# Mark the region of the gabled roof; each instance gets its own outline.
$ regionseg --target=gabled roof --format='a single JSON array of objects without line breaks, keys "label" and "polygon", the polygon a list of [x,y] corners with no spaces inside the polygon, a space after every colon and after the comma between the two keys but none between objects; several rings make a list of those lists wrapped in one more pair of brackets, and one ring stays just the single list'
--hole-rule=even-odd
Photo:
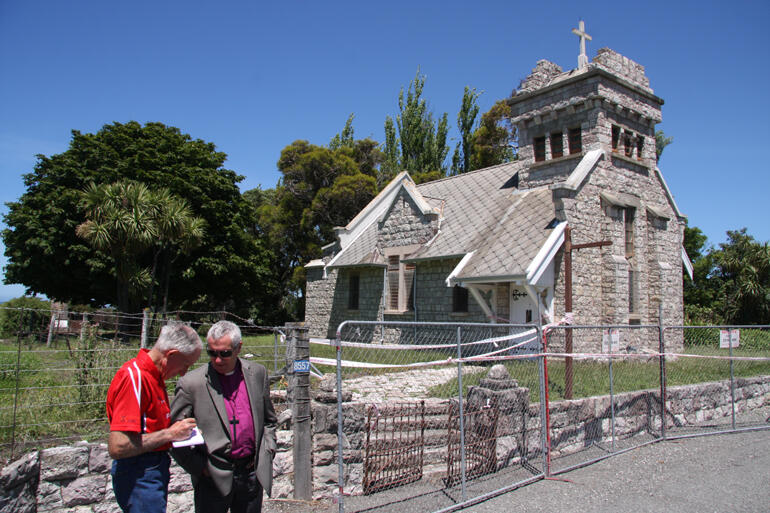
[{"label": "gabled roof", "polygon": [[404,260],[413,262],[449,258],[465,258],[452,281],[469,281],[526,279],[531,266],[553,231],[555,214],[552,193],[547,186],[523,191],[514,188],[517,181],[515,176],[522,167],[521,162],[511,162],[415,186],[408,174],[400,173],[347,227],[339,229],[342,250],[328,263],[327,268],[362,266],[382,266],[386,264],[377,247],[378,224],[402,188],[409,193],[424,215],[440,213],[439,230],[433,238]]},{"label": "gabled roof", "polygon": [[512,194],[516,190],[511,184],[513,177],[523,166],[518,162],[511,162],[419,185],[417,189],[425,197],[442,200],[444,204],[439,233],[428,245],[410,257],[410,261],[461,256],[478,248],[479,233],[489,232],[490,227],[494,226],[510,206]]},{"label": "gabled roof", "polygon": [[406,171],[400,173],[344,227],[334,228],[340,241],[341,251],[327,264],[329,268],[342,266],[357,265],[383,265],[374,250],[376,246],[377,234],[377,223],[390,207],[401,190],[409,194],[423,214],[439,214],[439,209],[419,194],[413,181]]},{"label": "gabled roof", "polygon": [[378,223],[402,189],[409,194],[424,215],[439,215],[439,231],[433,239],[410,257],[415,260],[434,259],[461,256],[474,249],[473,241],[479,233],[495,223],[510,205],[510,197],[515,188],[509,183],[521,166],[520,162],[513,162],[487,168],[415,186],[406,171],[400,174],[345,227],[338,229],[342,250],[328,263],[327,268],[361,265],[386,265],[376,251]]},{"label": "gabled roof", "polygon": [[538,254],[556,225],[553,221],[556,216],[551,192],[546,186],[535,189],[515,192],[510,198],[508,207],[498,221],[479,233],[473,243],[475,252],[456,276],[454,281],[483,281],[493,277],[496,281],[505,280],[526,279],[528,268]]}]

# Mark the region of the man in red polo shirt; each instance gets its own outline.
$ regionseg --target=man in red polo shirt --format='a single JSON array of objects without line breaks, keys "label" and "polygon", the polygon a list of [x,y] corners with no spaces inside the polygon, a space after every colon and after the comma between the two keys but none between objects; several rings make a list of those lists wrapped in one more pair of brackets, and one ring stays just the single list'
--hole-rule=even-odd
[{"label": "man in red polo shirt", "polygon": [[115,495],[120,508],[127,513],[163,513],[166,509],[170,461],[167,451],[173,441],[187,439],[196,424],[194,419],[188,417],[171,425],[169,403],[164,380],[184,373],[199,359],[203,344],[194,329],[180,323],[163,326],[157,341],[151,350],[141,349],[138,355],[124,364],[117,372],[108,390],[106,406],[110,429],[107,449],[114,460],[111,473]]}]

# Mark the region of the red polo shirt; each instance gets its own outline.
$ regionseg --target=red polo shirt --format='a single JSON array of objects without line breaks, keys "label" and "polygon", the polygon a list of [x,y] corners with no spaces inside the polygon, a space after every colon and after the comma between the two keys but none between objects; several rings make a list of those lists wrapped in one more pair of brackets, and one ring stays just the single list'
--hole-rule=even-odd
[{"label": "red polo shirt", "polygon": [[[106,404],[107,414],[111,431],[121,431],[139,433],[148,433],[157,432],[170,426],[170,407],[164,381],[159,371],[148,354],[149,349],[141,349],[136,358],[129,360],[117,371],[108,390]],[[170,444],[159,447],[156,451],[168,450]]]}]

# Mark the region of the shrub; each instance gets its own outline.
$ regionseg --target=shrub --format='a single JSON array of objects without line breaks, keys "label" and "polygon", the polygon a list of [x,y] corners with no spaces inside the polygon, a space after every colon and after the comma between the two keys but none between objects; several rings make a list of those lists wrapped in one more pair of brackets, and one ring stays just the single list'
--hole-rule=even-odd
[{"label": "shrub", "polygon": [[28,330],[33,331],[37,329],[47,329],[50,315],[50,302],[36,297],[22,296],[0,304],[0,336],[5,337],[11,337],[16,335],[20,326],[20,317],[24,308],[24,318],[21,325],[22,332]]}]

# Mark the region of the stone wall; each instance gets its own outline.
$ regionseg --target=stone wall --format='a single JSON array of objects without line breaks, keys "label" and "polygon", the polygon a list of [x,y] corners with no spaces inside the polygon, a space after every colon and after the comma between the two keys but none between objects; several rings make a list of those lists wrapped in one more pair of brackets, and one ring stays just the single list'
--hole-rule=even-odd
[{"label": "stone wall", "polygon": [[[69,447],[57,447],[29,453],[0,470],[0,513],[65,512],[88,513],[118,513],[109,473],[111,462],[104,444],[81,442]],[[527,404],[529,391],[518,386],[501,366],[494,366],[478,387],[471,387],[467,400],[469,405],[495,395],[499,406],[497,469],[540,457],[540,407],[538,403]],[[596,441],[608,440],[612,434],[610,396],[595,396],[550,404],[552,458],[576,452]],[[312,403],[313,429],[313,495],[315,499],[330,498],[336,492],[338,471],[337,406],[333,379],[323,382]],[[714,382],[668,388],[667,428],[693,426],[732,415],[729,381]],[[659,390],[645,390],[615,395],[615,436],[622,439],[660,431]],[[363,465],[367,403],[346,401],[343,405],[344,427],[343,453],[347,493],[362,494]],[[770,407],[770,376],[735,379],[736,413]],[[292,497],[292,431],[278,430],[278,451],[274,463],[274,498]],[[168,512],[173,513],[192,511],[192,494],[189,476],[178,466],[172,465]],[[432,463],[427,458],[425,479],[440,479],[446,467],[439,452],[434,452]],[[448,400],[430,400],[433,416],[447,410]],[[349,401],[351,394],[346,390],[342,398]]]}]

